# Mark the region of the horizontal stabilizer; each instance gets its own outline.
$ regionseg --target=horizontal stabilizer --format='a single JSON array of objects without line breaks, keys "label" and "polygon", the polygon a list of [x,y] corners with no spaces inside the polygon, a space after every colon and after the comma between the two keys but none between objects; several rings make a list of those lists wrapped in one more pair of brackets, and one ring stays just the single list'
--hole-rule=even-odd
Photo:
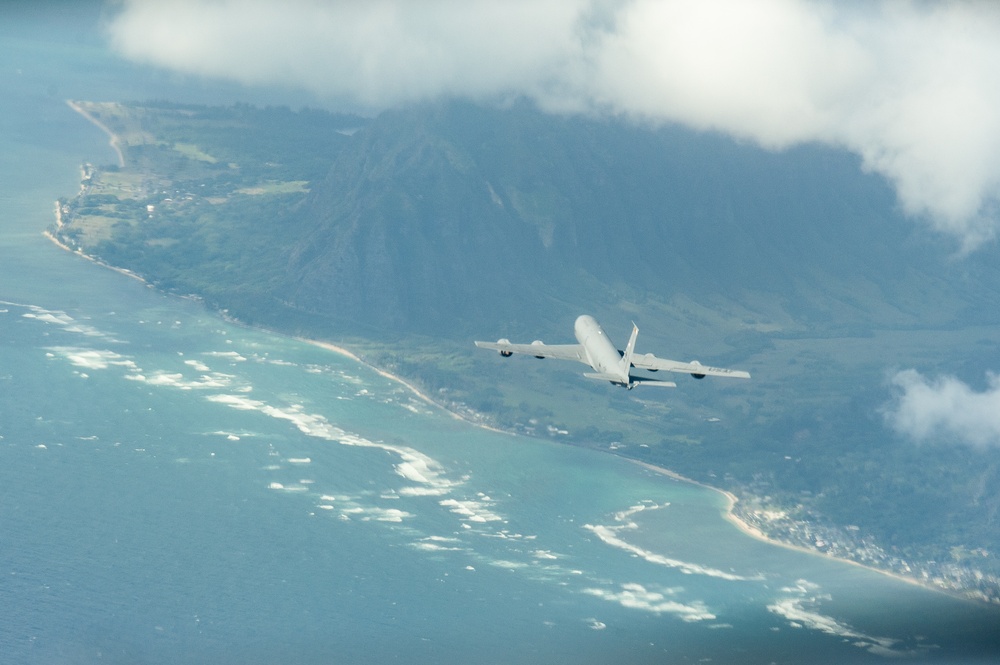
[{"label": "horizontal stabilizer", "polygon": [[[630,389],[638,385],[649,385],[663,387],[676,387],[676,383],[659,379],[645,378],[637,378],[629,375],[629,382],[626,386]],[[584,377],[592,379],[605,380],[620,385],[626,385],[623,381],[620,375],[609,373],[584,373]]]},{"label": "horizontal stabilizer", "polygon": [[644,385],[654,386],[670,388],[674,388],[678,385],[675,382],[648,378],[637,378],[631,377],[631,386]]}]

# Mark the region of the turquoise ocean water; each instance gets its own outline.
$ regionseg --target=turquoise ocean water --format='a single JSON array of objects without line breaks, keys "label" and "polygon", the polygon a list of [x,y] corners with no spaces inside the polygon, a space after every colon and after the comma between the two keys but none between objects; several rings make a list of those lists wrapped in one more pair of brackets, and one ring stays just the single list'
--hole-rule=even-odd
[{"label": "turquoise ocean water", "polygon": [[610,455],[476,429],[423,402],[398,384],[336,354],[296,340],[230,325],[194,302],[161,295],[138,282],[57,249],[40,234],[52,220],[53,199],[74,193],[82,160],[110,161],[104,137],[63,105],[64,97],[86,97],[87,87],[126,98],[108,70],[59,65],[77,52],[101,56],[85,43],[42,58],[30,43],[6,40],[0,125],[0,539],[0,663],[730,663],[993,662],[1000,659],[1000,610],[947,597],[858,567],[769,545],[746,537],[723,519],[724,497],[710,490],[674,481]]}]

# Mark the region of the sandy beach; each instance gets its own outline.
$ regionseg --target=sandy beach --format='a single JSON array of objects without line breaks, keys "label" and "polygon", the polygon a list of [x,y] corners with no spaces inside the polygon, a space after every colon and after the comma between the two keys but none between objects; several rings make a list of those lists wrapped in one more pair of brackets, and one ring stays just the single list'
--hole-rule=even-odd
[{"label": "sandy beach", "polygon": [[349,350],[331,343],[307,338],[295,337],[300,341],[311,344],[346,357],[369,368],[378,374],[402,385],[427,404],[441,410],[454,419],[494,432],[513,436],[515,434],[473,421],[449,409],[437,402],[410,382],[396,375],[365,361]]},{"label": "sandy beach", "polygon": [[899,581],[955,597],[965,598],[961,595],[950,593],[946,590],[910,577],[863,564],[853,560],[835,556],[799,545],[788,543],[769,537],[759,529],[745,522],[735,514],[734,509],[739,500],[737,496],[728,491],[688,478],[671,470],[648,463],[636,460],[628,460],[653,472],[679,481],[693,484],[719,493],[726,498],[727,504],[723,517],[743,533],[757,540],[779,547],[811,555],[818,556],[838,561],[884,575]]},{"label": "sandy beach", "polygon": [[[60,248],[66,251],[70,252],[96,264],[125,276],[139,281],[152,288],[150,284],[143,278],[130,270],[113,266],[95,257],[89,255],[78,249],[74,249],[64,243],[50,231],[44,231],[43,235]],[[57,215],[57,228],[62,225],[58,201],[56,205]]]},{"label": "sandy beach", "polygon": [[399,383],[408,389],[418,397],[430,405],[441,408],[452,417],[461,420],[465,420],[458,415],[445,409],[435,402],[427,395],[421,391],[411,383],[398,376],[392,374],[365,361],[352,352],[344,348],[328,342],[299,337],[295,339],[333,352],[348,358],[371,369],[380,375],[391,380]]}]

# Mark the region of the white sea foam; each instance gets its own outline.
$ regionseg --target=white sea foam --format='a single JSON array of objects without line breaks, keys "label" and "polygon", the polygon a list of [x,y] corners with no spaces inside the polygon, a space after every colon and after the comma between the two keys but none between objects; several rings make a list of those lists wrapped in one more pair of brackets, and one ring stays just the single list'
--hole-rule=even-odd
[{"label": "white sea foam", "polygon": [[209,371],[196,378],[186,378],[183,373],[160,370],[146,372],[139,367],[134,360],[113,351],[80,347],[59,346],[48,348],[55,356],[61,356],[75,366],[91,370],[103,370],[113,366],[125,368],[128,372],[124,377],[125,379],[158,387],[166,387],[184,390],[201,390],[231,388],[235,377],[230,374]]},{"label": "white sea foam", "polygon": [[485,503],[480,501],[470,500],[447,499],[439,501],[439,504],[448,508],[453,513],[463,516],[467,521],[481,523],[499,521],[503,521],[503,517],[489,510]]},{"label": "white sea foam", "polygon": [[30,311],[21,314],[23,318],[36,320],[43,323],[60,326],[67,332],[73,333],[96,338],[102,338],[108,341],[118,342],[118,340],[94,327],[77,321],[65,312],[56,310],[48,310],[37,306],[29,305],[24,307]]},{"label": "white sea foam", "polygon": [[377,506],[363,505],[351,502],[350,501],[338,508],[342,519],[343,518],[360,521],[376,521],[383,522],[400,523],[405,519],[413,517],[411,513],[397,509],[388,509]]},{"label": "white sea foam", "polygon": [[427,552],[458,552],[467,551],[467,548],[442,545],[436,542],[430,542],[426,540],[423,540],[409,544],[415,549]]},{"label": "white sea foam", "polygon": [[380,449],[394,454],[401,458],[401,462],[395,466],[396,473],[410,481],[418,484],[418,488],[401,488],[398,494],[409,496],[446,494],[461,483],[447,478],[441,465],[434,459],[412,448],[372,441],[346,431],[332,424],[323,415],[306,412],[302,404],[279,407],[243,395],[229,394],[214,394],[207,397],[209,401],[220,403],[239,410],[256,411],[273,418],[288,421],[306,435],[350,446]]},{"label": "white sea foam", "polygon": [[583,527],[593,533],[604,543],[636,555],[651,563],[676,569],[685,574],[694,574],[734,581],[758,581],[764,578],[760,575],[749,577],[739,575],[694,563],[686,562],[668,557],[645,549],[627,542],[618,535],[621,530],[638,528],[633,522],[620,526],[584,525]]},{"label": "white sea foam", "polygon": [[831,617],[819,613],[811,609],[807,609],[805,605],[814,603],[811,599],[797,598],[784,598],[766,607],[769,611],[785,618],[791,627],[812,629],[851,641],[854,645],[883,656],[893,656],[916,655],[910,650],[899,649],[899,641],[891,638],[870,636],[855,630]]},{"label": "white sea foam", "polygon": [[[248,359],[239,353],[234,351],[224,351],[222,352],[205,352],[201,354],[208,357],[224,358],[233,362],[244,362]],[[228,339],[226,343],[231,343]]]},{"label": "white sea foam", "polygon": [[370,511],[378,521],[393,522],[401,522],[406,518],[414,516],[409,512],[397,509],[389,509],[377,508]]},{"label": "white sea foam", "polygon": [[539,559],[552,560],[556,560],[560,557],[547,550],[537,550],[533,552],[534,558]]},{"label": "white sea foam", "polygon": [[405,461],[394,466],[397,474],[408,480],[422,484],[429,484],[429,475],[426,460],[418,459],[410,461]]},{"label": "white sea foam", "polygon": [[403,487],[398,490],[398,495],[408,497],[427,496],[442,496],[447,494],[451,491],[450,487],[424,487],[417,486],[413,487]]},{"label": "white sea foam", "polygon": [[782,592],[796,594],[790,597],[779,599],[766,607],[769,611],[786,619],[791,627],[815,630],[850,641],[853,645],[881,656],[912,656],[926,651],[926,646],[916,650],[902,647],[898,639],[868,635],[834,618],[817,612],[817,607],[822,600],[829,600],[831,596],[814,593],[821,587],[806,580],[799,579],[794,586],[782,588]]},{"label": "white sea foam", "polygon": [[647,500],[635,505],[634,505],[623,511],[620,511],[614,514],[615,521],[624,522],[633,516],[647,510],[657,510],[661,508],[669,507],[670,503],[659,504]]},{"label": "white sea foam", "polygon": [[511,570],[521,570],[529,567],[529,564],[523,562],[500,559],[489,561],[489,564],[495,567]]},{"label": "white sea foam", "polygon": [[233,375],[214,372],[210,372],[193,379],[187,378],[181,373],[158,370],[148,374],[136,372],[124,378],[161,387],[168,387],[184,390],[224,389],[231,386],[235,377]]},{"label": "white sea foam", "polygon": [[713,620],[717,617],[709,611],[703,602],[699,601],[687,604],[668,598],[674,594],[674,590],[663,590],[657,591],[651,590],[638,583],[628,583],[620,585],[620,590],[612,590],[596,588],[585,588],[581,592],[606,600],[616,602],[624,607],[646,611],[658,614],[671,614],[686,622]]},{"label": "white sea foam", "polygon": [[463,542],[459,539],[454,537],[438,536],[428,536],[420,540],[425,541],[443,543],[456,543]]},{"label": "white sea foam", "polygon": [[272,482],[268,484],[269,489],[295,493],[308,491],[309,487],[299,484],[294,484],[288,485],[278,482]]},{"label": "white sea foam", "polygon": [[800,579],[795,582],[794,586],[788,586],[781,588],[781,591],[788,593],[797,593],[804,594],[817,591],[821,588],[819,585],[804,579]]},{"label": "white sea foam", "polygon": [[312,460],[308,456],[303,458],[287,458],[285,461],[290,464],[301,465],[306,465],[311,464]]},{"label": "white sea foam", "polygon": [[273,359],[269,357],[268,353],[265,352],[263,355],[256,353],[249,354],[249,359],[256,363],[267,364],[276,366],[297,367],[297,363],[287,361],[278,359]]},{"label": "white sea foam", "polygon": [[93,370],[106,369],[112,366],[120,366],[132,370],[138,371],[138,367],[133,360],[110,350],[100,350],[78,347],[56,346],[47,349],[55,354],[62,357],[75,366]]}]

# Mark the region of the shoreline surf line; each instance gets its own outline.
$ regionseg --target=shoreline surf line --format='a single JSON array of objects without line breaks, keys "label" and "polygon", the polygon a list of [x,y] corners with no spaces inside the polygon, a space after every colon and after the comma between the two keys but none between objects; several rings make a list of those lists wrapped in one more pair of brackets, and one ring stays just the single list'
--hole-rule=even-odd
[{"label": "shoreline surf line", "polygon": [[[56,236],[47,229],[41,233],[59,248],[85,259],[100,266],[113,271],[140,282],[150,288],[156,288],[141,276],[127,269],[113,266],[98,258],[85,253],[80,249],[75,249],[64,243]],[[57,211],[57,225],[61,225],[61,215],[58,211],[59,208],[58,201],[56,205]]]},{"label": "shoreline surf line", "polygon": [[973,598],[891,571],[885,570],[850,559],[836,556],[800,545],[781,541],[769,536],[758,528],[746,522],[734,513],[734,509],[740,498],[731,492],[687,477],[664,467],[618,455],[619,456],[654,473],[717,492],[726,498],[727,504],[723,515],[724,519],[746,535],[767,544],[856,566],[926,590],[938,592],[954,598],[971,602],[977,602]]},{"label": "shoreline surf line", "polygon": [[73,110],[106,133],[109,137],[109,145],[116,153],[118,160],[118,166],[124,168],[125,164],[124,154],[121,148],[121,138],[103,123],[93,116],[73,100],[66,100],[67,105]]},{"label": "shoreline surf line", "polygon": [[346,357],[370,369],[381,376],[402,385],[419,398],[431,406],[441,410],[454,419],[492,432],[514,436],[517,434],[510,432],[478,422],[472,420],[436,401],[410,382],[361,358],[349,350],[345,348],[329,342],[301,337],[293,337],[293,339],[319,347]]}]

